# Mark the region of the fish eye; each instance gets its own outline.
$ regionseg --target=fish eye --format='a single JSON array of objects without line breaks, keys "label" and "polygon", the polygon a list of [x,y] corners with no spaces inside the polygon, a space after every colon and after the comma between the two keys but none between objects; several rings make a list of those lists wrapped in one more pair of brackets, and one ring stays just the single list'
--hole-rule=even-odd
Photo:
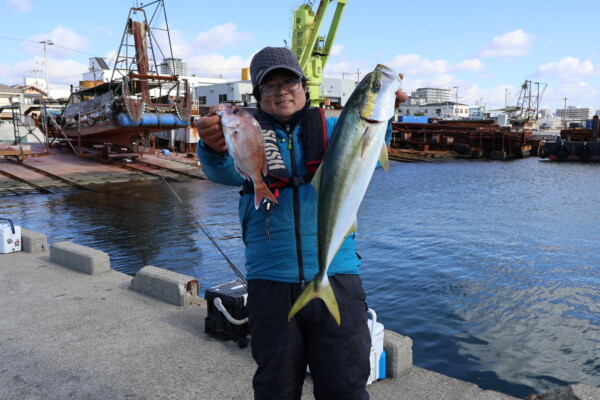
[{"label": "fish eye", "polygon": [[373,87],[376,89],[380,89],[381,87],[381,83],[380,81],[376,81],[373,83]]}]

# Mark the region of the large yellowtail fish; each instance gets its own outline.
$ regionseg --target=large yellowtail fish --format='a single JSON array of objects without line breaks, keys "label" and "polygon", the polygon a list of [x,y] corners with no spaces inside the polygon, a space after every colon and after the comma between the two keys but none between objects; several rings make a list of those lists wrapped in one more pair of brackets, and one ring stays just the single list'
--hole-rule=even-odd
[{"label": "large yellowtail fish", "polygon": [[267,162],[264,145],[264,141],[260,125],[250,113],[240,108],[230,105],[220,104],[216,113],[221,116],[221,123],[228,150],[234,161],[237,171],[246,179],[252,181],[254,188],[254,201],[255,207],[257,210],[264,198],[268,199],[278,204],[277,200],[265,183],[262,177],[267,175]]},{"label": "large yellowtail fish", "polygon": [[385,135],[389,120],[394,116],[395,93],[400,87],[399,75],[385,66],[379,64],[375,70],[367,74],[351,95],[337,123],[323,161],[312,180],[318,196],[318,209],[317,213],[318,227],[318,252],[319,272],[296,301],[288,315],[289,320],[312,299],[321,298],[338,324],[341,322],[338,304],[328,278],[327,271],[333,259],[347,235],[356,230],[356,215],[378,162],[387,170],[388,162]]}]

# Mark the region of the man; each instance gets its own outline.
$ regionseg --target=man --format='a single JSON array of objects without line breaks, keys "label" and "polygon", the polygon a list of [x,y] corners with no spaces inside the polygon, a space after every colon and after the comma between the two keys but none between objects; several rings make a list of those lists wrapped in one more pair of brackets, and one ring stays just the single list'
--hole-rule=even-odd
[{"label": "man", "polygon": [[[306,79],[294,53],[286,48],[266,47],[253,56],[250,67],[254,95],[260,109],[254,114],[262,128],[270,171],[265,179],[280,204],[272,208],[255,209],[251,184],[245,182],[236,170],[226,145],[218,116],[213,106],[207,116],[200,119],[196,126],[201,139],[198,144],[198,155],[206,175],[214,182],[243,187],[239,208],[244,240],[247,272],[252,354],[258,366],[253,381],[255,399],[300,399],[307,365],[312,373],[315,399],[368,399],[366,384],[370,371],[370,338],[367,322],[366,298],[359,275],[359,260],[355,251],[354,233],[347,237],[327,271],[340,309],[341,325],[337,325],[322,301],[311,301],[289,322],[287,317],[292,305],[318,271],[317,252],[317,203],[315,191],[309,182],[323,157],[326,143],[331,137],[337,118],[325,118],[320,109],[308,106]],[[396,107],[408,97],[402,92],[397,92]]]}]

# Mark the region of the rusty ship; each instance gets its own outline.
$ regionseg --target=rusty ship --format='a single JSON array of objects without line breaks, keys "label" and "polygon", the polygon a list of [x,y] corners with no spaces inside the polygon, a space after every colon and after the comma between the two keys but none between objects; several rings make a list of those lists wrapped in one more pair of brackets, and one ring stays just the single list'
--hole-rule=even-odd
[{"label": "rusty ship", "polygon": [[[130,8],[118,53],[109,82],[99,82],[91,87],[81,87],[71,93],[69,100],[62,113],[52,124],[54,128],[50,131],[57,138],[70,141],[74,146],[78,146],[80,155],[85,151],[100,152],[107,157],[128,157],[140,154],[151,147],[153,133],[189,126],[190,122],[192,97],[188,82],[175,75],[159,74],[155,54],[165,54],[156,41],[157,34],[153,32],[152,20],[148,21],[145,8],[154,4],[157,8],[150,14],[154,19],[160,10],[164,12],[166,29],[160,28],[169,39],[164,0],[160,0],[141,7]],[[172,54],[170,40],[167,49]]]}]

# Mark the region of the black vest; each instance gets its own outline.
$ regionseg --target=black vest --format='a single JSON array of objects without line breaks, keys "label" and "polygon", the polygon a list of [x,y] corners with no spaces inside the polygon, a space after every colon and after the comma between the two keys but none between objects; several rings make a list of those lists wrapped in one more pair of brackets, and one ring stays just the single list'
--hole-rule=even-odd
[{"label": "black vest", "polygon": [[[322,161],[327,145],[327,134],[326,121],[322,108],[311,107],[306,110],[302,119],[299,123],[302,123],[302,139],[305,164],[307,170],[310,174],[301,176],[291,176],[286,167],[279,151],[278,140],[276,136],[274,123],[258,110],[252,110],[251,113],[259,123],[261,127],[264,140],[268,166],[268,175],[264,177],[265,181],[271,190],[291,186],[297,186],[302,184],[309,183]],[[244,184],[243,194],[249,193],[253,193],[253,186],[250,181]]]}]

